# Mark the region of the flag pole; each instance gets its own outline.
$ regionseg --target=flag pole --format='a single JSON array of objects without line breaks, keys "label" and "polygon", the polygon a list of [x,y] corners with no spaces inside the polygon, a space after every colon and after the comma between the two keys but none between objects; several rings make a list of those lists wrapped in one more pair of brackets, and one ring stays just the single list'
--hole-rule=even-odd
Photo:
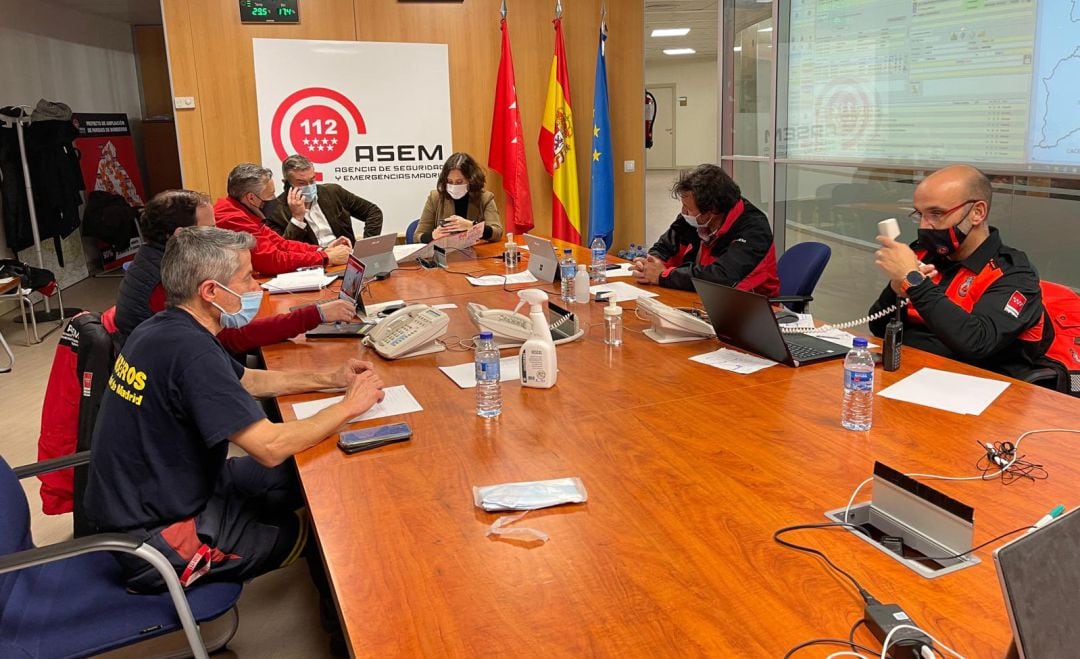
[{"label": "flag pole", "polygon": [[500,13],[502,20],[505,20],[507,16],[507,5],[506,0],[502,0]]},{"label": "flag pole", "polygon": [[562,13],[562,5],[561,0],[556,0],[555,13],[555,19],[561,19]]}]

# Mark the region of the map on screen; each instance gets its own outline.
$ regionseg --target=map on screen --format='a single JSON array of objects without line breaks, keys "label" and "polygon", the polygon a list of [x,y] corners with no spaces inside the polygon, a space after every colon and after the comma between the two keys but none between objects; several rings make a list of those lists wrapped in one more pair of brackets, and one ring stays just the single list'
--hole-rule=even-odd
[{"label": "map on screen", "polygon": [[777,136],[779,154],[792,158],[955,161],[1018,165],[1042,170],[1080,172],[1080,0],[791,0],[786,121]]}]

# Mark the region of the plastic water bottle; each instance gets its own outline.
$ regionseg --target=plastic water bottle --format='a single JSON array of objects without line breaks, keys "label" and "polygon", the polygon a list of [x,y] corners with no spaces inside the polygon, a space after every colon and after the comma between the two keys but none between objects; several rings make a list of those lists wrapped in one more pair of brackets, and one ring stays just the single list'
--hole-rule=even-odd
[{"label": "plastic water bottle", "polygon": [[560,261],[561,295],[561,299],[566,302],[575,302],[574,280],[576,273],[576,263],[573,256],[573,249],[566,248]]},{"label": "plastic water bottle", "polygon": [[514,234],[508,232],[506,241],[504,245],[504,263],[507,269],[510,270],[517,267],[519,260],[519,255],[518,246],[514,239]]},{"label": "plastic water bottle", "polygon": [[590,278],[593,284],[606,284],[606,259],[607,247],[602,236],[597,235],[591,244],[591,257]]},{"label": "plastic water bottle", "polygon": [[493,332],[485,330],[480,333],[480,338],[476,344],[474,361],[476,382],[476,412],[478,416],[486,418],[496,417],[500,414],[502,405],[500,375],[500,354],[493,339]]},{"label": "plastic water bottle", "polygon": [[844,364],[844,392],[841,424],[846,429],[859,431],[869,430],[872,425],[872,415],[874,388],[874,362],[865,338],[857,337],[853,339],[853,349],[847,353]]},{"label": "plastic water bottle", "polygon": [[587,304],[590,299],[590,278],[585,264],[578,264],[576,274],[574,280],[574,298],[577,303]]}]

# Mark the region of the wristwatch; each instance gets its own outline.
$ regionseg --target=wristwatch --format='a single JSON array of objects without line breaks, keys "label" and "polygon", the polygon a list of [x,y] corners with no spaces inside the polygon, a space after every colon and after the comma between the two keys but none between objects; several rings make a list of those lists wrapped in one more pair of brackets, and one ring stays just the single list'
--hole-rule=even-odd
[{"label": "wristwatch", "polygon": [[926,276],[918,270],[912,270],[905,275],[905,277],[901,282],[901,288],[905,295],[910,287],[920,285],[926,278]]}]

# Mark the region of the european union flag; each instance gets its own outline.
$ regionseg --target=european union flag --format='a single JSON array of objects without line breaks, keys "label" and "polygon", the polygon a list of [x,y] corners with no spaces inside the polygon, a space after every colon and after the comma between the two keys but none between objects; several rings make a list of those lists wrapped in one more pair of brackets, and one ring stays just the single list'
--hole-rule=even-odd
[{"label": "european union flag", "polygon": [[590,195],[589,228],[591,238],[584,241],[588,246],[596,235],[602,235],[608,248],[612,246],[614,223],[614,203],[613,156],[611,144],[608,93],[605,52],[606,26],[602,19],[600,30],[595,79],[592,132],[592,153],[590,173]]}]

